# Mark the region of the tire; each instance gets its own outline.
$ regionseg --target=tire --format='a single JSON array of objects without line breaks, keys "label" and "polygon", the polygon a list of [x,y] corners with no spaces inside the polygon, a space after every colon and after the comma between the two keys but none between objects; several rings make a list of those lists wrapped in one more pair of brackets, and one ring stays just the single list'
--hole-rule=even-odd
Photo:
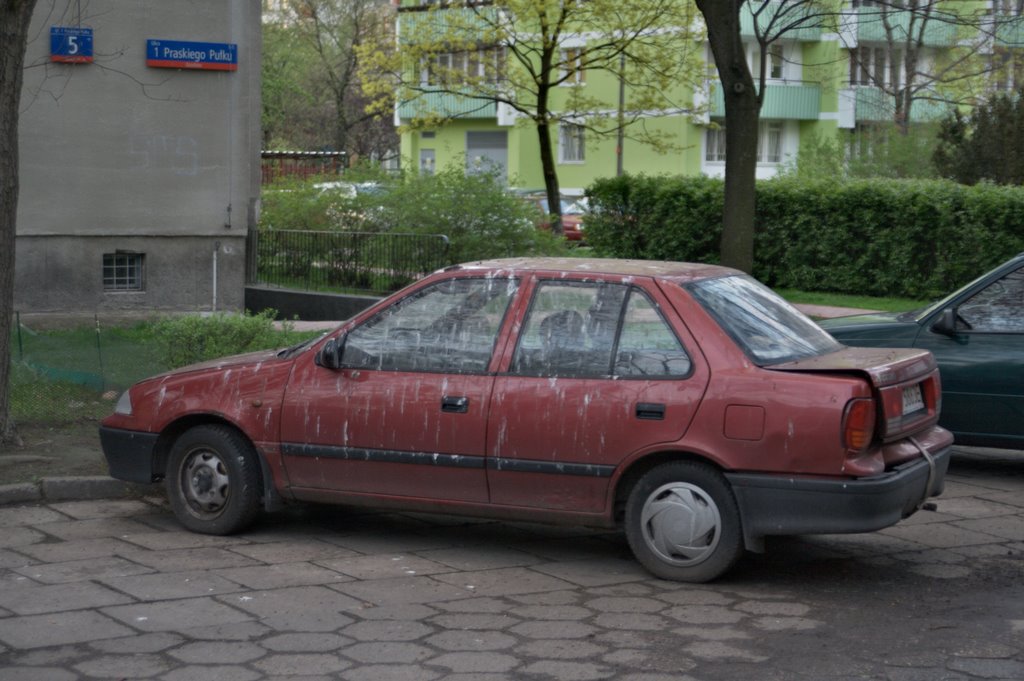
[{"label": "tire", "polygon": [[739,510],[730,486],[719,471],[707,464],[686,461],[660,465],[643,475],[631,490],[626,506],[625,527],[628,542],[637,560],[654,575],[667,580],[699,583],[713,580],[731,568],[744,551]]},{"label": "tire", "polygon": [[240,531],[251,523],[259,512],[262,489],[260,467],[254,451],[247,441],[236,431],[226,426],[207,425],[195,427],[187,431],[176,440],[170,452],[166,477],[167,492],[172,509],[181,524],[191,531],[204,534],[225,535]]}]

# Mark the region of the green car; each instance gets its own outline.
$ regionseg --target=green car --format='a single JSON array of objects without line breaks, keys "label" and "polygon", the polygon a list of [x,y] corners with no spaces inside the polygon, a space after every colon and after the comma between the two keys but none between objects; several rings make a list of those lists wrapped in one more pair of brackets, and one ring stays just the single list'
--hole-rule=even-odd
[{"label": "green car", "polygon": [[930,350],[938,361],[942,383],[942,406],[940,424],[953,432],[958,444],[1004,448],[1024,449],[1024,257],[1022,253],[943,299],[923,309],[900,313],[879,313],[837,318],[821,322],[821,326],[842,343],[853,346],[892,347],[910,347]]}]

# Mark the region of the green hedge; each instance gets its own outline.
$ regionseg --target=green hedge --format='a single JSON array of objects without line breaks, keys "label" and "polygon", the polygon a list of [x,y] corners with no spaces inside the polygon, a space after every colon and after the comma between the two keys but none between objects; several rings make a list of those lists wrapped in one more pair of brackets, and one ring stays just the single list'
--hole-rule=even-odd
[{"label": "green hedge", "polygon": [[[782,178],[758,183],[755,258],[755,276],[774,287],[853,294],[929,298],[945,293],[1024,250],[1024,188],[989,185],[965,186],[946,181],[882,179],[843,181]],[[587,240],[599,254],[618,257],[717,263],[723,201],[723,181],[705,177],[664,177],[626,176],[598,181],[588,188],[592,214],[587,217]]]}]

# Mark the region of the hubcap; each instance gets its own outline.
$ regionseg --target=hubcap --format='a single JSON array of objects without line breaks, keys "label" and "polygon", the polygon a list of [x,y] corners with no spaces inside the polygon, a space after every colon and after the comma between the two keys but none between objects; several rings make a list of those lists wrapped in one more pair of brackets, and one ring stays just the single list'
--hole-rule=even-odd
[{"label": "hubcap", "polygon": [[199,449],[189,454],[183,463],[181,470],[181,488],[191,510],[198,515],[205,516],[217,515],[224,509],[229,492],[229,477],[224,463],[216,453],[205,449]]},{"label": "hubcap", "polygon": [[662,561],[679,566],[688,566],[697,564],[708,558],[714,551],[718,544],[721,532],[721,517],[716,504],[704,490],[688,483],[676,482],[661,486],[648,497],[643,507],[641,517],[642,534],[647,545]]}]

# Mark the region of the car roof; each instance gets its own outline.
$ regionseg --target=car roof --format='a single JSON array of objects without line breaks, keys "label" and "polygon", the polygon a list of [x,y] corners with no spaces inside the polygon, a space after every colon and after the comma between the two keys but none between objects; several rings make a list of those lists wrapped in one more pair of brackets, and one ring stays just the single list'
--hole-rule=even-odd
[{"label": "car roof", "polygon": [[562,258],[536,257],[534,258],[516,258],[496,259],[456,265],[445,270],[478,271],[529,271],[545,273],[562,273],[603,274],[629,276],[640,276],[671,279],[678,281],[691,281],[743,273],[730,268],[710,264],[641,260],[589,258]]}]

